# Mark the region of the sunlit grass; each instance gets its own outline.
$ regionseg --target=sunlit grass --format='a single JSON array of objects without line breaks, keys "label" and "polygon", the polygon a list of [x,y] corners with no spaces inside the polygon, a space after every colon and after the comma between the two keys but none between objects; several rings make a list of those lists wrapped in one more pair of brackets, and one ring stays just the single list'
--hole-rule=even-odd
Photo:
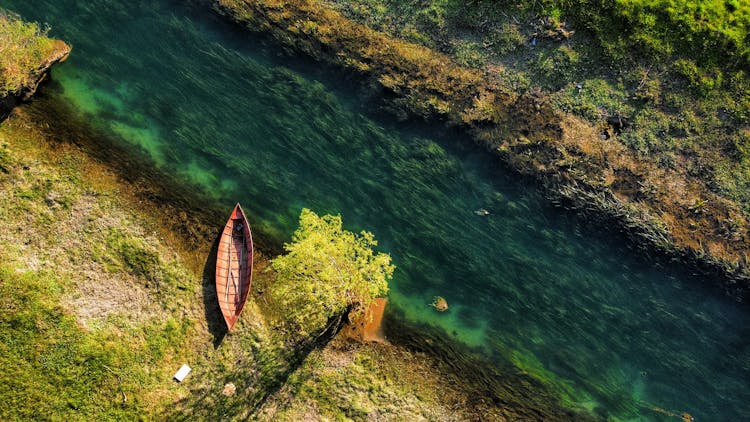
[{"label": "sunlit grass", "polygon": [[36,77],[35,72],[48,54],[54,49],[54,41],[46,37],[47,30],[42,28],[37,23],[27,23],[22,21],[17,17],[0,9],[0,95],[5,92],[18,92],[24,87],[34,82]]},{"label": "sunlit grass", "polygon": [[[129,187],[118,182],[100,165],[73,148],[54,146],[21,111],[0,124],[0,195],[0,337],[0,402],[0,420],[45,420],[134,420],[142,417],[159,419],[183,412],[237,414],[248,411],[248,406],[229,407],[221,400],[204,401],[203,395],[213,396],[216,382],[235,377],[238,386],[253,384],[257,389],[243,396],[243,400],[259,400],[287,368],[282,349],[264,334],[262,319],[256,306],[249,302],[241,325],[252,324],[232,336],[219,350],[214,349],[205,319],[220,318],[219,312],[206,316],[201,293],[203,278],[183,261],[185,257],[149,224],[154,212],[140,203],[137,212],[130,208]],[[170,380],[174,371],[187,361],[195,370],[183,385]],[[263,363],[251,357],[263,354]],[[248,372],[263,380],[250,380]],[[196,253],[205,259],[207,249]]]}]

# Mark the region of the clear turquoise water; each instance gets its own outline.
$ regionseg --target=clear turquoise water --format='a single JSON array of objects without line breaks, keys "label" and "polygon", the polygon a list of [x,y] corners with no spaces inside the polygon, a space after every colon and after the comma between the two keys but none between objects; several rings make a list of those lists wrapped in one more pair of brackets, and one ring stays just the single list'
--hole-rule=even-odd
[{"label": "clear turquoise water", "polygon": [[[183,180],[212,195],[229,210],[238,199],[252,217],[256,230],[276,239],[287,240],[303,206],[321,213],[341,213],[350,230],[372,230],[399,267],[392,285],[391,303],[402,311],[405,319],[441,326],[452,341],[479,348],[489,355],[509,360],[562,393],[571,406],[592,409],[619,420],[677,420],[652,408],[691,413],[698,420],[750,421],[750,312],[704,286],[712,283],[668,266],[656,266],[621,245],[618,236],[596,233],[583,222],[550,208],[534,189],[505,174],[489,156],[468,146],[459,134],[399,123],[368,113],[373,104],[359,97],[353,85],[311,64],[277,57],[275,48],[212,18],[209,11],[177,0],[145,1],[0,0],[0,5],[33,20],[50,23],[53,35],[70,41],[75,50],[69,61],[53,70],[59,85],[48,93],[73,104],[87,122],[153,160],[153,166],[176,171]],[[427,306],[435,295],[445,296],[452,308],[440,315]],[[490,210],[490,215],[477,216],[474,210]]]}]

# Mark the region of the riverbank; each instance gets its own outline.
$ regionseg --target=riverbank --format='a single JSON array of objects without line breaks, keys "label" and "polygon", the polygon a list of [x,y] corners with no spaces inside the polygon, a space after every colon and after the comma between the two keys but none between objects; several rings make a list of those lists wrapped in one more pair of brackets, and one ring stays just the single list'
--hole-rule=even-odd
[{"label": "riverbank", "polygon": [[[222,215],[208,202],[191,193],[192,208],[180,206],[187,188],[168,185],[166,177],[137,168],[139,159],[126,160],[105,139],[70,121],[64,106],[42,96],[19,108],[0,126],[0,164],[5,171],[0,175],[0,216],[2,256],[1,287],[9,307],[3,338],[22,340],[6,342],[1,397],[11,401],[13,396],[25,400],[1,415],[9,419],[43,415],[60,418],[70,412],[92,418],[151,416],[164,417],[296,418],[312,402],[317,416],[364,418],[371,414],[395,417],[441,418],[446,415],[496,415],[498,419],[534,414],[565,420],[570,414],[556,407],[553,395],[541,410],[537,399],[525,404],[518,394],[489,394],[434,357],[391,344],[359,344],[340,336],[323,349],[297,350],[288,347],[288,338],[269,323],[263,292],[270,283],[266,257],[257,254],[253,293],[234,332],[226,336],[213,293],[211,227],[222,227]],[[182,384],[171,381],[171,375],[184,362],[194,369]],[[108,152],[94,157],[82,150],[91,141]],[[30,397],[31,391],[44,392],[55,400]],[[231,382],[233,394],[221,393]],[[394,397],[405,406],[393,406]]]},{"label": "riverbank", "polygon": [[[149,164],[84,124],[67,105],[43,95],[32,104],[7,110],[10,117],[0,123],[0,209],[1,245],[0,288],[5,299],[2,364],[5,368],[0,396],[6,404],[0,415],[8,420],[43,417],[62,418],[68,413],[91,419],[154,417],[245,418],[255,413],[266,397],[285,382],[311,348],[294,346],[290,337],[267,322],[268,307],[262,292],[271,288],[273,275],[268,270],[268,260],[259,252],[256,257],[254,290],[236,330],[227,336],[212,287],[217,227],[222,227],[224,217],[218,206]],[[62,42],[49,40],[51,48],[18,86],[8,91],[8,107],[32,95],[53,64],[64,59],[70,49]],[[369,351],[369,357],[389,356],[388,371],[412,371],[411,353],[390,345],[380,352]],[[460,394],[460,387],[444,385],[435,386],[412,379],[410,387],[447,397]],[[171,381],[171,374],[184,362],[194,369],[181,385]],[[438,407],[442,404],[412,395],[412,403],[420,408]],[[393,397],[405,387],[403,379],[381,389]],[[321,385],[315,396],[322,399],[338,394],[331,386]],[[353,397],[339,402],[339,412],[357,405]],[[384,369],[371,360],[367,371]],[[364,378],[359,388],[368,389],[371,378]],[[393,409],[392,415],[406,415],[405,410]],[[36,25],[29,25],[36,37],[40,34]],[[342,352],[353,359],[354,353]]]},{"label": "riverbank", "polygon": [[[247,326],[225,338],[205,267],[211,248],[210,240],[193,244],[162,218],[163,208],[138,196],[138,189],[125,184],[114,172],[67,142],[61,142],[22,107],[0,125],[2,213],[0,217],[2,254],[2,287],[5,297],[3,375],[1,396],[5,402],[18,405],[2,407],[3,419],[62,418],[71,412],[88,419],[129,418],[167,416],[193,406],[200,397],[202,412],[219,412],[227,403],[220,400],[218,380],[232,380],[242,389],[254,389],[243,396],[249,404],[266,396],[261,386],[276,385],[293,361],[281,338],[270,333],[257,306],[250,303],[243,315]],[[175,370],[185,362],[194,370],[182,385],[170,381]],[[254,359],[259,349],[267,356],[262,363]]]},{"label": "riverbank", "polygon": [[358,343],[340,336],[323,349],[312,352],[297,370],[291,374],[287,383],[267,400],[259,410],[257,418],[264,421],[285,420],[393,420],[493,420],[497,421],[514,420],[519,416],[513,408],[496,406],[487,396],[473,394],[456,375],[437,365],[433,358],[423,353],[410,352],[403,348],[386,343]]},{"label": "riverbank", "polygon": [[35,23],[26,23],[19,18],[0,9],[0,121],[5,118],[16,104],[31,97],[54,64],[64,61],[70,53],[70,47],[62,41],[48,38],[43,30]]},{"label": "riverbank", "polygon": [[604,226],[621,230],[638,246],[683,261],[692,268],[711,276],[730,295],[741,302],[747,299],[750,279],[747,265],[748,219],[741,202],[712,188],[712,180],[695,175],[695,161],[678,159],[668,166],[638,152],[618,139],[623,122],[593,122],[555,106],[555,98],[539,86],[516,87],[511,73],[498,66],[470,67],[458,64],[453,58],[414,42],[394,37],[348,18],[328,4],[315,0],[252,1],[248,0],[218,0],[211,3],[219,13],[253,31],[265,33],[290,50],[359,75],[369,87],[385,98],[383,108],[400,117],[444,121],[450,126],[464,128],[472,137],[512,168],[535,179],[544,187],[553,202],[582,214]]}]

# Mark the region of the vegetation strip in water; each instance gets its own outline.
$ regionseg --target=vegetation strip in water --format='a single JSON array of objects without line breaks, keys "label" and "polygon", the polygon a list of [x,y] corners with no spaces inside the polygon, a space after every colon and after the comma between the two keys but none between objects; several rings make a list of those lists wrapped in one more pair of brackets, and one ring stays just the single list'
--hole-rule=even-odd
[{"label": "vegetation strip in water", "polygon": [[602,138],[602,127],[555,108],[546,93],[538,89],[515,92],[501,68],[474,69],[458,65],[447,56],[420,45],[392,37],[355,22],[318,0],[217,0],[213,2],[216,10],[255,31],[265,32],[290,49],[355,72],[368,78],[391,100],[387,107],[398,115],[445,119],[451,125],[467,128],[474,137],[516,169],[540,180],[548,189],[554,201],[605,222],[615,222],[639,244],[676,256],[724,281],[725,290],[740,301],[749,293],[747,265],[748,219],[738,204],[710,190],[705,181],[691,176],[684,168],[667,168],[637,154],[622,143]]}]

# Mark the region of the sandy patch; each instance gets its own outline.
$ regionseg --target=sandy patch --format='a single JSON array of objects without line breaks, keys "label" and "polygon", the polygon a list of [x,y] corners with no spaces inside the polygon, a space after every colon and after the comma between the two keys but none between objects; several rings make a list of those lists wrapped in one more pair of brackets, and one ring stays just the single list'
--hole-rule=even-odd
[{"label": "sandy patch", "polygon": [[87,328],[92,328],[96,323],[105,321],[109,316],[118,315],[134,323],[139,323],[157,316],[158,308],[155,304],[156,300],[150,297],[149,292],[139,284],[138,279],[125,273],[118,273],[112,274],[90,269],[83,272],[82,277],[76,280],[74,293],[62,297],[62,304],[75,314],[80,324]]}]

